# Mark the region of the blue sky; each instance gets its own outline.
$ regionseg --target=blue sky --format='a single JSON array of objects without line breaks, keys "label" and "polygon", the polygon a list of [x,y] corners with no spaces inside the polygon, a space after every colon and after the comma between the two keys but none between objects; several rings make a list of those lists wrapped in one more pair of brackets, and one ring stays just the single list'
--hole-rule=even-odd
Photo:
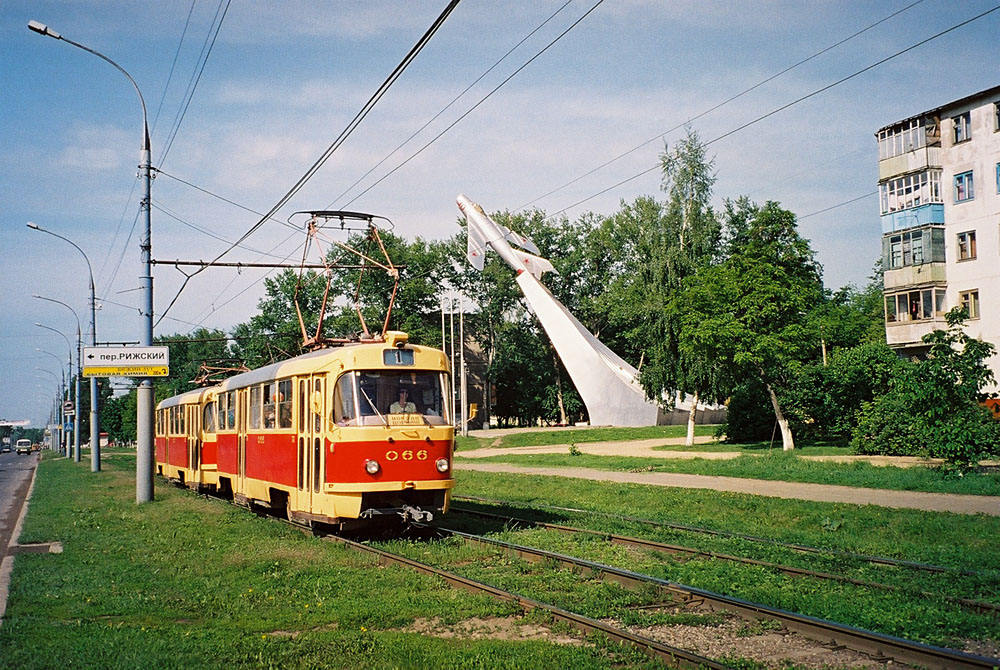
[{"label": "blue sky", "polygon": [[[166,143],[219,4],[215,2],[35,1],[7,1],[0,6],[0,84],[2,91],[0,186],[0,370],[0,418],[28,418],[40,426],[55,390],[56,356],[67,356],[60,336],[32,325],[38,321],[75,337],[74,318],[61,306],[31,298],[37,293],[69,303],[86,323],[86,265],[69,244],[25,227],[28,220],[74,240],[89,255],[97,281],[99,341],[139,341],[138,183],[135,178],[141,134],[138,98],[124,77],[94,56],[26,29],[32,19],[109,56],[132,74],[146,97],[152,130],[153,164],[164,172],[259,212],[268,211],[327,148],[446,5],[445,1],[232,2],[185,116],[165,158]],[[532,205],[575,218],[587,210],[608,215],[624,200],[659,192],[656,170],[574,207],[569,207],[655,165],[664,140],[658,139],[550,196],[543,195],[755,84],[909,5],[913,1],[763,2],[608,0],[429,148],[357,200],[351,198],[434,137],[587,11],[595,0],[574,0],[407,146],[341,199],[348,187],[427,121],[565,2],[495,2],[463,0],[439,32],[346,143],[276,217],[284,222],[293,211],[340,207],[387,215],[402,236],[441,239],[457,232],[455,195],[464,193],[490,211]],[[815,216],[810,214],[873,193],[877,179],[875,132],[881,126],[998,84],[1000,10],[710,145],[717,169],[716,200],[745,194],[758,201],[775,200],[796,213],[823,266],[828,287],[865,283],[880,250],[877,204],[873,195]],[[984,0],[926,0],[693,123],[706,142],[995,6]],[[153,258],[210,259],[255,223],[255,216],[162,175],[153,183]],[[188,332],[195,324],[226,329],[251,317],[261,293],[261,272],[218,269],[197,276],[157,328],[157,334]],[[225,260],[252,262],[295,254],[302,239],[280,223],[268,223]],[[157,312],[175,297],[183,276],[162,264],[154,270]],[[663,139],[671,144],[683,135],[677,130]]]}]

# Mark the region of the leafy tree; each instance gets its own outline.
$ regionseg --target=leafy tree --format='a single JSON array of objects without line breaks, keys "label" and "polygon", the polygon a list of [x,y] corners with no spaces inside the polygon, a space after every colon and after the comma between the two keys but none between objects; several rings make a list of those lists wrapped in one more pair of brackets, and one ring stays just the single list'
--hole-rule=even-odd
[{"label": "leafy tree", "polygon": [[923,341],[930,346],[927,358],[918,362],[902,364],[899,373],[892,379],[888,392],[863,406],[851,444],[858,453],[922,455],[946,459],[952,465],[961,469],[972,467],[985,456],[1000,452],[1000,424],[981,403],[990,396],[981,390],[996,379],[985,361],[996,351],[993,345],[968,335],[963,328],[967,314],[963,308],[957,307],[946,314],[948,330],[936,330],[924,336]]},{"label": "leafy tree", "polygon": [[638,303],[648,316],[644,322],[644,347],[648,360],[641,374],[641,381],[649,398],[670,404],[677,391],[693,395],[693,402],[688,424],[687,443],[693,445],[695,412],[699,399],[718,401],[728,394],[720,368],[702,356],[681,350],[679,333],[689,304],[675,299],[696,271],[712,264],[716,258],[722,229],[710,204],[714,182],[713,165],[697,135],[689,129],[686,137],[671,152],[667,147],[661,157],[663,188],[668,197],[665,209],[659,216],[646,216],[639,230],[638,255],[641,260],[637,277],[643,299]]},{"label": "leafy tree", "polygon": [[700,360],[717,369],[727,369],[739,379],[754,377],[761,381],[770,399],[786,450],[794,449],[794,439],[779,398],[789,385],[795,364],[808,358],[816,338],[806,315],[822,295],[821,272],[807,241],[798,234],[794,215],[771,201],[760,207],[745,198],[726,204],[726,236],[723,262],[700,268],[674,299],[683,304],[679,348],[684,355]]}]

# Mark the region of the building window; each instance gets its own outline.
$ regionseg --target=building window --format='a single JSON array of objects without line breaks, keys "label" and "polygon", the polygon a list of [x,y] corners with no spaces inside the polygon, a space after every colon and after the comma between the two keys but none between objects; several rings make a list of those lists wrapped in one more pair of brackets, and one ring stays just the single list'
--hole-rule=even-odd
[{"label": "building window", "polygon": [[1000,131],[1000,102],[996,102],[994,105],[994,131]]},{"label": "building window", "polygon": [[980,315],[979,312],[979,301],[978,290],[959,292],[959,302],[961,307],[965,309],[970,319],[978,319]]},{"label": "building window", "polygon": [[944,287],[905,291],[886,295],[885,302],[886,322],[891,323],[897,323],[928,320],[940,315],[944,312],[945,298],[945,291]]},{"label": "building window", "polygon": [[973,171],[970,171],[955,175],[954,188],[954,198],[956,203],[974,199]]},{"label": "building window", "polygon": [[997,163],[996,168],[997,193],[1000,194],[1000,163]]},{"label": "building window", "polygon": [[941,177],[941,170],[928,170],[923,172],[907,175],[886,181],[879,185],[881,214],[885,214],[931,203],[942,203],[940,183]]},{"label": "building window", "polygon": [[969,232],[958,233],[958,260],[960,261],[976,259],[976,236],[975,231],[967,231]]},{"label": "building window", "polygon": [[954,145],[971,139],[971,113],[968,112],[952,118],[954,131]]}]

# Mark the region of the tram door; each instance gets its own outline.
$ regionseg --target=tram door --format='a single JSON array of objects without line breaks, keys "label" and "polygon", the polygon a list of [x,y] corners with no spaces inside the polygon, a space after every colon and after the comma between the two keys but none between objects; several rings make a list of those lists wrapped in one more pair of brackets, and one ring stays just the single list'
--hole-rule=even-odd
[{"label": "tram door", "polygon": [[201,405],[189,405],[187,408],[188,415],[186,424],[188,429],[187,431],[188,463],[192,477],[200,466],[200,447],[201,425]]},{"label": "tram door", "polygon": [[321,492],[324,454],[324,437],[323,430],[326,407],[325,376],[317,375],[298,378],[298,455],[297,482],[299,510],[314,512],[313,505],[314,496]]},{"label": "tram door", "polygon": [[248,401],[248,389],[244,389],[237,390],[236,397],[237,406],[236,409],[236,418],[238,458],[237,490],[233,492],[247,496],[246,475],[246,456]]}]

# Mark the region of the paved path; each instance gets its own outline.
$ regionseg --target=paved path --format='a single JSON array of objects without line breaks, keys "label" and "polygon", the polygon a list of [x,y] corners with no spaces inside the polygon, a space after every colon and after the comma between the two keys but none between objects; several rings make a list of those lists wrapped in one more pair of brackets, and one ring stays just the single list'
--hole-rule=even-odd
[{"label": "paved path", "polygon": [[[658,447],[685,445],[685,438],[657,438],[638,440],[593,442],[574,444],[581,453],[606,456],[628,456],[665,458],[703,458],[711,460],[726,460],[736,458],[742,454],[738,451],[724,452],[701,452],[669,450],[665,451],[654,450]],[[550,445],[502,448],[498,447],[491,447],[459,452],[459,456],[467,458],[481,458],[500,455],[568,453],[571,445],[567,443]],[[710,436],[695,436],[695,444],[714,443],[716,439]]]},{"label": "paved path", "polygon": [[13,453],[0,454],[0,558],[0,625],[6,608],[14,550],[26,507],[26,503],[39,459],[38,451],[27,456]]},{"label": "paved path", "polygon": [[[640,473],[607,471],[588,468],[564,467],[534,467],[495,463],[480,463],[456,461],[455,470],[467,470],[564,477],[618,483],[631,483],[660,486],[715,490],[781,498],[878,506],[906,509],[1000,516],[1000,497],[885,490],[834,485],[803,483],[672,473]],[[472,452],[461,452],[461,457]]]}]

